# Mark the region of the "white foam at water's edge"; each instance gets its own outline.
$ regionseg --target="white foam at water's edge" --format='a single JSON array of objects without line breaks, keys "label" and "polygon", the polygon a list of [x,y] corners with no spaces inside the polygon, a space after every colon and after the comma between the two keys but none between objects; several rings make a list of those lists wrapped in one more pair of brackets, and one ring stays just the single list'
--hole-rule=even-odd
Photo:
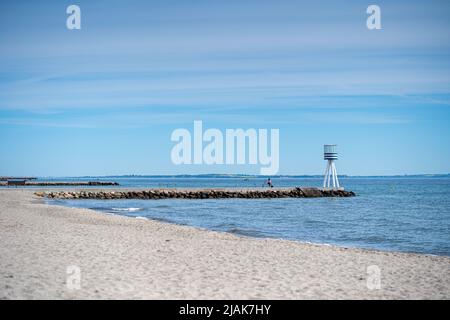
[{"label": "white foam at water's edge", "polygon": [[136,208],[130,207],[132,208],[110,208],[115,211],[120,211],[133,212],[143,210],[143,208]]}]

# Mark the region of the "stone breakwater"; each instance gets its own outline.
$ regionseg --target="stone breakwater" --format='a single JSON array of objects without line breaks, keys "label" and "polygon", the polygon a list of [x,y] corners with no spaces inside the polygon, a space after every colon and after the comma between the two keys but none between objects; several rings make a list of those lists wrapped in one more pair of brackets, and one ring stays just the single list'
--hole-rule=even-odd
[{"label": "stone breakwater", "polygon": [[102,200],[115,199],[149,199],[153,200],[160,199],[210,199],[233,198],[244,198],[248,199],[269,198],[305,198],[328,197],[348,197],[355,196],[355,192],[342,190],[324,190],[316,188],[292,188],[288,189],[277,189],[257,190],[253,189],[243,190],[221,189],[192,189],[188,190],[166,189],[152,189],[140,191],[131,190],[127,191],[65,191],[35,192],[37,196],[55,199],[98,199]]}]

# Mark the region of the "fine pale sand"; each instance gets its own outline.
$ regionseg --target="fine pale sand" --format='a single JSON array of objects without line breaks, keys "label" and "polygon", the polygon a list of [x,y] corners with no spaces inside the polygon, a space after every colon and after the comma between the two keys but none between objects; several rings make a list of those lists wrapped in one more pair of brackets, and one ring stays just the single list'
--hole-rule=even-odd
[{"label": "fine pale sand", "polygon": [[[386,252],[307,244],[281,240],[249,238],[153,221],[108,215],[88,210],[46,205],[29,190],[0,190],[0,299],[90,299],[94,298],[117,299],[346,299],[450,299],[450,257]],[[81,273],[81,289],[68,289],[67,284],[68,266],[77,266]],[[367,266],[377,265],[381,272],[381,288],[370,290],[367,285],[370,276],[367,271]],[[69,269],[69,280],[75,274]]]}]

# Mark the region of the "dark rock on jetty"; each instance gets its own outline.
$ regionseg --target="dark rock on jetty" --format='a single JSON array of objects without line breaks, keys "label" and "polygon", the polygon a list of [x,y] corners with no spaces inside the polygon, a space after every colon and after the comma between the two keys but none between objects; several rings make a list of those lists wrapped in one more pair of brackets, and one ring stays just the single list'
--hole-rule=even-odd
[{"label": "dark rock on jetty", "polygon": [[28,186],[117,186],[120,185],[116,182],[103,182],[99,181],[79,182],[65,182],[49,181],[47,182],[27,182],[23,185]]},{"label": "dark rock on jetty", "polygon": [[191,189],[187,190],[167,189],[152,189],[140,191],[136,190],[122,191],[64,191],[36,192],[35,194],[42,197],[62,199],[101,199],[105,200],[110,199],[172,199],[176,198],[185,199],[209,199],[232,198],[244,198],[248,199],[267,198],[304,198],[327,197],[348,197],[355,196],[355,192],[342,190],[324,190],[316,188],[291,188],[289,189],[263,189],[259,190],[253,189],[236,190],[230,189]]}]

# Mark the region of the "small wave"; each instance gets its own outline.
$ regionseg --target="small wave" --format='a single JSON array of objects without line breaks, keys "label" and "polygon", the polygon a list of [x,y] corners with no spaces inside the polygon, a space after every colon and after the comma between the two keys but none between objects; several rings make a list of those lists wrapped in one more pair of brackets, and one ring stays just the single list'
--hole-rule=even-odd
[{"label": "small wave", "polygon": [[233,230],[235,227],[237,230],[237,225],[233,223],[229,223],[225,222],[223,223],[221,223],[214,225],[214,228],[225,229]]},{"label": "small wave", "polygon": [[253,237],[266,237],[268,236],[263,233],[255,230],[242,229],[240,228],[233,228],[226,230],[227,232],[244,236]]},{"label": "small wave", "polygon": [[111,208],[111,210],[118,211],[130,212],[134,212],[143,210],[143,208],[136,208],[130,207],[132,208]]},{"label": "small wave", "polygon": [[108,207],[90,207],[87,209],[102,211],[108,212],[112,211],[112,209]]},{"label": "small wave", "polygon": [[159,208],[157,209],[164,208],[169,208],[172,206],[166,205],[158,205],[153,208]]},{"label": "small wave", "polygon": [[168,223],[173,223],[173,221],[169,219],[160,217],[149,217],[148,220],[152,220]]},{"label": "small wave", "polygon": [[327,226],[330,224],[324,221],[317,220],[311,219],[305,219],[303,223],[306,225],[311,226]]},{"label": "small wave", "polygon": [[100,211],[104,214],[109,215],[115,215],[117,214],[111,211],[105,211],[107,210],[103,211]]},{"label": "small wave", "polygon": [[137,216],[134,218],[144,220],[150,220],[146,217],[142,216]]}]

